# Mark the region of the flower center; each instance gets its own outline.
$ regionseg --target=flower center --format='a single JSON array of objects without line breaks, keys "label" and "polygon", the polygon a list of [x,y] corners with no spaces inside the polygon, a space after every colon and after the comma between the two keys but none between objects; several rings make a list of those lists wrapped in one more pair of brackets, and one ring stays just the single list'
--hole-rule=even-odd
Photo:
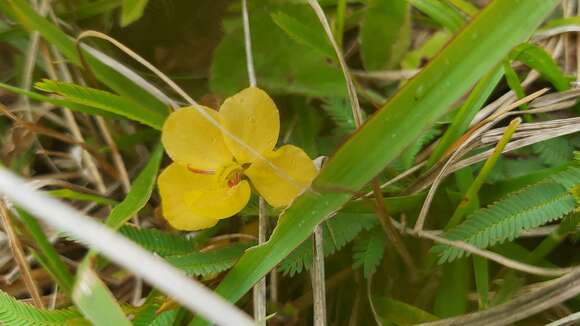
[{"label": "flower center", "polygon": [[243,174],[243,167],[236,163],[230,163],[219,170],[218,175],[219,180],[229,187],[231,188],[237,185],[241,182]]}]

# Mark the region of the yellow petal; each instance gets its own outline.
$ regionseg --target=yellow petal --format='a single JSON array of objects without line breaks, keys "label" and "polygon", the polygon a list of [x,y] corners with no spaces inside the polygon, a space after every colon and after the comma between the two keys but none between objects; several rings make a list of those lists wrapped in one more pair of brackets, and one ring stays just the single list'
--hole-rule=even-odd
[{"label": "yellow petal", "polygon": [[271,206],[276,207],[286,206],[290,204],[295,197],[304,191],[310,184],[317,173],[314,163],[302,149],[291,145],[285,145],[265,157],[282,171],[277,171],[269,164],[265,161],[261,160],[254,162],[245,172],[254,186],[257,190]]},{"label": "yellow petal", "polygon": [[186,194],[193,188],[211,189],[207,183],[200,183],[202,178],[197,178],[198,174],[194,174],[186,168],[178,164],[174,163],[166,168],[160,175],[158,179],[159,190],[161,198],[163,215],[170,225],[179,230],[198,230],[208,228],[214,226],[218,221],[218,219],[196,214],[186,202]]},{"label": "yellow petal", "polygon": [[[201,170],[216,170],[221,166],[232,161],[232,155],[225,144],[220,130],[204,117],[194,108],[190,107],[181,109],[170,114],[164,124],[162,132],[162,142],[168,154],[175,162]],[[218,113],[206,107],[199,107],[212,116],[218,121]]]},{"label": "yellow petal", "polygon": [[246,180],[243,180],[233,187],[223,186],[213,190],[192,190],[185,194],[185,199],[187,204],[192,210],[201,215],[209,218],[220,219],[231,217],[241,211],[247,204],[250,198],[251,190],[249,184]]},{"label": "yellow petal", "polygon": [[[221,122],[227,131],[261,154],[268,153],[273,149],[277,141],[280,128],[279,113],[275,104],[268,94],[256,87],[250,87],[245,89],[233,96],[225,100],[220,109],[219,113]],[[256,160],[255,156],[230,136],[224,134],[225,143],[239,163],[248,163]]]}]

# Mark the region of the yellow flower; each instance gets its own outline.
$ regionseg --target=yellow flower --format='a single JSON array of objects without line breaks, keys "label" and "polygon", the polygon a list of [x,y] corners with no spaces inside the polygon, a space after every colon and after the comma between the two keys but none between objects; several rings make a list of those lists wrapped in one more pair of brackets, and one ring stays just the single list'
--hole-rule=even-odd
[{"label": "yellow flower", "polygon": [[[233,216],[245,207],[250,197],[251,191],[250,184],[273,208],[286,206],[309,185],[316,174],[316,169],[312,161],[302,149],[291,145],[285,145],[274,151],[279,135],[280,125],[278,109],[272,99],[263,91],[255,87],[250,87],[227,99],[218,112],[206,107],[200,108],[216,119],[226,132],[222,131],[209,121],[195,108],[190,107],[175,111],[167,118],[162,131],[162,142],[168,154],[174,162],[160,174],[158,182],[162,203],[163,215],[172,226],[181,230],[197,230],[212,227],[221,219]],[[255,150],[255,153],[240,144],[239,140]]]}]

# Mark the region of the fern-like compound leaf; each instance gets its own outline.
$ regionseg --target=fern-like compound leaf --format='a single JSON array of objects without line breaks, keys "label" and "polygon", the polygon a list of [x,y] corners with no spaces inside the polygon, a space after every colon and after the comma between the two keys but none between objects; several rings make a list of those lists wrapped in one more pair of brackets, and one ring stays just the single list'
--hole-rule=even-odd
[{"label": "fern-like compound leaf", "polygon": [[82,316],[78,311],[68,309],[60,310],[45,310],[39,309],[25,303],[20,302],[5,292],[0,291],[0,324],[8,326],[20,326],[24,325],[31,326],[45,326],[68,325],[91,325]]},{"label": "fern-like compound leaf", "polygon": [[[462,241],[473,245],[479,248],[486,248],[503,242],[507,240],[512,240],[520,235],[522,231],[531,229],[563,217],[574,209],[575,201],[573,197],[564,186],[555,182],[542,182],[510,195],[491,206],[477,211],[470,216],[461,224],[445,233],[446,239]],[[437,250],[444,248],[441,254],[440,262],[451,261],[464,255],[465,251],[454,247],[438,246]]]}]

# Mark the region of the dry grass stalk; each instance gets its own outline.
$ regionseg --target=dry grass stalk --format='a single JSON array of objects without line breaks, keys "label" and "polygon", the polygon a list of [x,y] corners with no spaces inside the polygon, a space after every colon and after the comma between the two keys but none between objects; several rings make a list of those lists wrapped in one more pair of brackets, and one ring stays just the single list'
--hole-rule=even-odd
[{"label": "dry grass stalk", "polygon": [[33,278],[23,249],[19,239],[13,227],[10,214],[3,200],[0,200],[0,217],[6,233],[8,237],[13,256],[18,266],[27,289],[33,300],[35,306],[42,309],[44,306],[39,290]]}]

